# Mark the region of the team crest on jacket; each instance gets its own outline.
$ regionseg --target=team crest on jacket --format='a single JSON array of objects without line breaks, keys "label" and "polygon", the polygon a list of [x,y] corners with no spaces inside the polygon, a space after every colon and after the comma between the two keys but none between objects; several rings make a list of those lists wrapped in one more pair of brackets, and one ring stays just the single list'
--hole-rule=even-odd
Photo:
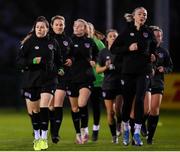
[{"label": "team crest on jacket", "polygon": [[106,97],[106,92],[103,91],[102,94],[103,97]]},{"label": "team crest on jacket", "polygon": [[74,44],[74,48],[75,46],[76,48],[80,46],[78,44]]},{"label": "team crest on jacket", "polygon": [[163,58],[164,57],[163,53],[158,53],[159,58]]},{"label": "team crest on jacket", "polygon": [[54,47],[53,44],[48,44],[48,48],[51,50],[53,50]]},{"label": "team crest on jacket", "polygon": [[134,33],[130,33],[130,36],[134,36]]},{"label": "team crest on jacket", "polygon": [[125,81],[121,79],[121,85],[124,85],[125,82],[123,82]]},{"label": "team crest on jacket", "polygon": [[149,36],[147,32],[143,32],[143,36],[146,38]]},{"label": "team crest on jacket", "polygon": [[90,48],[90,43],[84,43],[84,45],[86,48]]},{"label": "team crest on jacket", "polygon": [[35,46],[34,49],[37,50],[39,49],[39,46]]},{"label": "team crest on jacket", "polygon": [[66,46],[68,46],[68,41],[63,41],[63,45]]}]

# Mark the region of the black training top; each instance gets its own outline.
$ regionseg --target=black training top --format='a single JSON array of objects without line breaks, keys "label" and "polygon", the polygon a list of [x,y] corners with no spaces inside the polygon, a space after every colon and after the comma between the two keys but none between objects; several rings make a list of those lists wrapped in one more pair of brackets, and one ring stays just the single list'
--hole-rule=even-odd
[{"label": "black training top", "polygon": [[[71,59],[73,63],[74,58],[73,60],[71,48],[72,48],[72,41],[69,36],[67,36],[64,32],[61,34],[56,34],[53,32],[52,31],[51,36],[56,39],[59,45],[59,46],[61,49],[62,60],[63,64],[65,64],[67,59]],[[64,65],[63,68],[64,66],[64,72],[65,72],[63,76],[58,76],[58,80],[59,82],[63,81],[67,81],[69,78],[69,71],[70,67]]]},{"label": "black training top", "polygon": [[70,69],[71,81],[71,83],[83,83],[85,82],[90,83],[94,81],[95,79],[95,75],[94,77],[92,66],[91,67],[90,62],[91,60],[95,61],[98,53],[97,50],[98,50],[97,47],[92,39],[85,37],[87,36],[79,37],[78,37],[74,35],[72,37],[73,46],[72,47],[72,53],[74,60],[74,61]]},{"label": "black training top", "polygon": [[[156,44],[154,40],[152,31],[150,30],[148,26],[144,25],[145,26],[141,26],[139,30],[137,30],[133,23],[128,23],[126,27],[122,33],[120,33],[116,40],[114,42],[110,50],[114,54],[120,55],[123,57],[122,70],[122,74],[150,74],[152,71],[152,67],[150,59],[150,55],[153,54],[154,54]],[[133,43],[137,43],[138,47],[138,50],[134,51],[129,51],[129,46]]]},{"label": "black training top", "polygon": [[[154,66],[155,74],[152,78],[152,81],[151,82],[152,88],[160,88],[158,87],[164,88],[164,75],[165,73],[169,73],[172,72],[173,66],[173,64],[171,58],[169,54],[169,51],[161,47],[157,47],[156,50],[156,60],[157,60]],[[162,73],[159,72],[158,68],[159,66],[163,66],[164,68],[164,72]]]},{"label": "black training top", "polygon": [[[61,54],[60,49],[55,39],[50,38],[47,36],[43,38],[39,38],[34,35],[32,35],[29,39],[25,41],[25,43],[21,46],[19,51],[17,55],[17,63],[20,70],[24,73],[23,82],[23,88],[42,87],[46,85],[53,85],[57,83],[57,69],[58,69],[62,66],[61,59]],[[33,64],[33,59],[36,57],[41,57],[41,61],[40,64]]]},{"label": "black training top", "polygon": [[109,59],[110,59],[112,64],[110,68],[105,71],[104,72],[104,78],[102,86],[103,91],[104,90],[108,90],[115,89],[119,88],[120,82],[119,84],[120,80],[120,75],[118,71],[116,69],[116,65],[114,63],[116,56],[111,54],[111,52],[106,48],[105,48],[99,52],[98,59],[97,61],[100,66],[105,66],[105,64],[108,58]]}]

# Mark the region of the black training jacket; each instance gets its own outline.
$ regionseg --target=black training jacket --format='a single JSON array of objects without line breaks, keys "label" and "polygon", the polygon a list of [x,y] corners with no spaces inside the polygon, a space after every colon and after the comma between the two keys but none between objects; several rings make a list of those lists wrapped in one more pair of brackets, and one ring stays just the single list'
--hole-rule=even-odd
[{"label": "black training jacket", "polygon": [[[152,78],[151,81],[152,88],[164,88],[164,74],[172,72],[173,68],[173,64],[170,56],[169,51],[161,47],[157,47],[156,50],[156,60],[157,60],[154,66],[155,74]],[[163,66],[164,68],[164,72],[162,73],[159,72],[158,68],[159,66]]]},{"label": "black training jacket", "polygon": [[[123,32],[119,34],[119,35],[111,47],[110,51],[114,54],[121,56],[122,56],[123,61],[122,62],[122,74],[150,74],[152,71],[152,65],[150,60],[150,56],[151,54],[155,54],[155,47],[156,45],[155,40],[154,40],[152,31],[150,30],[148,26],[144,25],[145,26],[140,27],[139,32],[136,28],[133,23],[128,23],[126,27]],[[133,43],[137,43],[138,47],[138,50],[134,51],[129,51],[129,46]]]},{"label": "black training jacket", "polygon": [[97,59],[98,64],[102,67],[105,66],[107,59],[107,57],[109,57],[111,61],[113,68],[105,70],[104,73],[104,77],[102,85],[102,89],[105,90],[107,90],[118,89],[120,82],[119,83],[120,78],[119,80],[120,75],[118,70],[120,69],[116,69],[116,65],[114,65],[114,62],[116,58],[116,56],[111,54],[111,52],[106,48],[105,48],[101,50],[98,55],[98,61]]},{"label": "black training jacket", "polygon": [[[61,52],[63,61],[62,60],[63,64],[66,64],[65,63],[68,58],[72,60],[73,63],[74,59],[72,55],[72,42],[71,38],[64,33],[64,32],[61,34],[56,34],[53,32],[51,32],[50,35],[57,40],[58,43],[60,48],[61,48]],[[59,82],[64,81],[70,80],[69,79],[69,73],[70,67],[64,65],[63,67],[64,67],[64,72],[66,73],[62,76],[58,76],[58,78]]]},{"label": "black training jacket", "polygon": [[[22,86],[23,88],[42,87],[46,85],[53,85],[57,83],[57,70],[62,67],[62,65],[61,52],[57,42],[53,39],[47,36],[43,38],[38,38],[33,34],[29,39],[25,41],[25,43],[21,46],[17,55],[17,61],[18,69],[20,69],[23,73],[23,82]],[[33,64],[33,59],[36,57],[42,57],[40,64]]]},{"label": "black training jacket", "polygon": [[98,50],[96,45],[92,39],[85,37],[87,36],[79,37],[78,37],[74,35],[72,37],[73,46],[72,49],[74,61],[70,69],[71,82],[74,83],[90,83],[94,81],[95,79],[95,78],[92,67],[90,64],[91,59],[92,60],[96,61],[96,59],[98,54]]}]

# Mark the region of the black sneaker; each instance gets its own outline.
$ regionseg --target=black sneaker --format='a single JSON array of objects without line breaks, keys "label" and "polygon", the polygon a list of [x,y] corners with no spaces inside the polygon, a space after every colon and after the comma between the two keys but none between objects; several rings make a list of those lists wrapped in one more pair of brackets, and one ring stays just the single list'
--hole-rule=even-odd
[{"label": "black sneaker", "polygon": [[97,131],[93,131],[92,136],[92,141],[97,141],[98,139],[98,129]]},{"label": "black sneaker", "polygon": [[60,138],[61,137],[57,136],[55,138],[55,136],[51,138],[53,143],[57,144],[59,142]]},{"label": "black sneaker", "polygon": [[141,130],[141,134],[143,137],[147,137],[148,134],[147,131],[145,124],[143,126],[142,124]]},{"label": "black sneaker", "polygon": [[132,138],[132,143],[131,143],[134,147],[135,143],[135,142]]},{"label": "black sneaker", "polygon": [[118,136],[113,136],[112,139],[112,143],[117,144],[119,143]]},{"label": "black sneaker", "polygon": [[153,141],[152,143],[153,140],[148,138],[147,140],[147,144],[150,145],[152,145]]},{"label": "black sneaker", "polygon": [[53,137],[55,133],[54,134],[55,130],[54,132],[55,128],[53,121],[51,121],[50,124],[50,131],[51,137]]}]

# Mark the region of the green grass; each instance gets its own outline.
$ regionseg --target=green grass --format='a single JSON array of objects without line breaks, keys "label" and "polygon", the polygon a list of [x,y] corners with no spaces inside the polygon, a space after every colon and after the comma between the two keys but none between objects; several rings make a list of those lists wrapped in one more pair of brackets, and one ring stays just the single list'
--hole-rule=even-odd
[{"label": "green grass", "polygon": [[[179,119],[180,113],[179,111],[165,110],[167,111],[161,111],[160,123],[159,124],[156,131],[155,140],[153,145],[147,145],[145,139],[143,139],[145,144],[141,147],[136,147],[130,145],[126,147],[122,145],[122,137],[120,137],[120,143],[116,145],[111,143],[111,137],[109,129],[106,120],[106,116],[104,112],[102,114],[101,121],[101,125],[99,139],[96,143],[90,141],[86,144],[82,145],[78,145],[74,144],[75,133],[71,118],[70,111],[71,110],[67,109],[64,115],[64,119],[63,120],[61,129],[60,134],[62,140],[57,144],[52,144],[51,140],[49,140],[49,149],[47,150],[54,151],[132,151],[130,150],[137,151],[152,151],[150,150],[161,151],[163,150],[168,151],[176,151],[180,150],[180,123]],[[0,151],[31,151],[33,146],[32,145],[33,138],[32,135],[32,131],[29,118],[25,111],[20,111],[10,110],[4,109],[0,109]],[[90,117],[89,126],[90,134],[91,136],[92,122],[92,117]]]}]

